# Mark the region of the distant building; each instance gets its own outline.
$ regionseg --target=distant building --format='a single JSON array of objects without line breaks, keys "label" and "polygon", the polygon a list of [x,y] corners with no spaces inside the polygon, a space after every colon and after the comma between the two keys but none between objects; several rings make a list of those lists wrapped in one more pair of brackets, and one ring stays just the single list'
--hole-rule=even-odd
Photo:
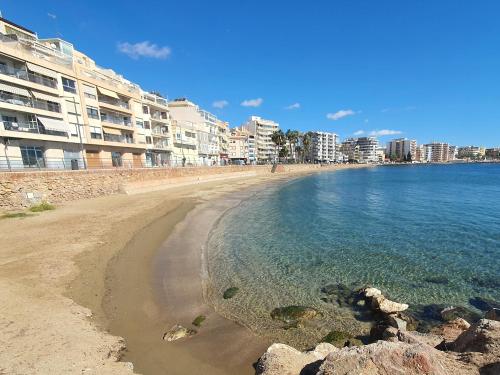
[{"label": "distant building", "polygon": [[425,161],[430,162],[440,162],[438,163],[447,162],[450,160],[450,145],[447,143],[437,142],[434,142],[424,145],[425,149]]},{"label": "distant building", "polygon": [[416,158],[417,150],[417,144],[416,140],[412,140],[405,138],[398,138],[400,139],[395,139],[387,143],[386,150],[386,155],[390,160],[397,161],[406,161],[410,155],[412,161]]},{"label": "distant building", "polygon": [[242,129],[246,130],[253,139],[252,143],[254,156],[253,157],[255,161],[262,163],[275,161],[278,157],[276,147],[271,138],[272,133],[273,133],[279,129],[279,124],[271,120],[267,120],[257,116],[251,116],[246,123],[241,126]]},{"label": "distant building", "polygon": [[500,159],[500,148],[489,148],[485,150],[485,155],[487,159]]},{"label": "distant building", "polygon": [[343,141],[340,147],[340,152],[346,155],[350,162],[367,163],[375,163],[379,161],[379,156],[377,152],[378,147],[379,143],[375,137],[362,137],[360,138],[350,138]]},{"label": "distant building", "polygon": [[469,146],[459,147],[457,151],[457,158],[462,159],[481,159],[485,156],[486,152],[485,147],[473,146]]},{"label": "distant building", "polygon": [[338,136],[334,133],[328,132],[313,132],[312,136],[311,149],[311,153],[310,160],[311,160],[317,163],[331,163],[336,162],[336,148]]}]

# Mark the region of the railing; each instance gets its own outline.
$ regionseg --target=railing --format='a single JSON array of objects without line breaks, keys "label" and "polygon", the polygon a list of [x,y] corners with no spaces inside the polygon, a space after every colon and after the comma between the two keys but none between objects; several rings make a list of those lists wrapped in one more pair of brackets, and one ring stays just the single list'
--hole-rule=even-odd
[{"label": "railing", "polygon": [[33,122],[19,121],[14,122],[10,121],[1,121],[0,124],[2,124],[4,129],[8,131],[25,132],[39,134],[51,135],[58,136],[63,136],[67,137],[68,133],[64,132],[48,131],[43,128],[39,126],[37,122]]},{"label": "railing", "polygon": [[34,74],[22,69],[13,68],[8,66],[0,65],[0,74],[14,77],[20,79],[40,84],[49,87],[53,88],[57,88],[57,82],[56,80],[37,75]]},{"label": "railing", "polygon": [[107,113],[104,117],[102,112],[101,111],[101,121],[115,124],[130,127],[132,127],[132,123],[130,119],[128,120],[124,120],[124,119],[120,117],[116,117],[108,114]]},{"label": "railing", "polygon": [[0,95],[0,101],[11,104],[40,109],[46,110],[48,111],[60,113],[61,111],[60,105],[57,103],[50,103],[46,101],[42,100],[33,99],[15,94],[13,94],[2,92]]},{"label": "railing", "polygon": [[159,112],[154,112],[152,113],[151,114],[151,118],[155,119],[156,120],[162,120],[167,121],[168,119],[168,115],[163,115]]},{"label": "railing", "polygon": [[116,100],[106,98],[101,96],[99,96],[98,99],[99,102],[123,108],[128,110],[130,108],[128,103],[122,100],[114,99]]},{"label": "railing", "polygon": [[161,153],[154,153],[136,158],[110,157],[103,157],[89,158],[88,156],[84,159],[80,157],[71,158],[69,157],[53,158],[28,156],[22,157],[11,157],[0,156],[0,172],[13,172],[39,170],[84,170],[86,165],[88,170],[97,169],[127,169],[152,168],[198,167],[203,166],[207,167],[228,165],[229,164],[221,159],[218,163],[213,159],[207,159],[201,160],[198,158],[175,156],[163,152]]},{"label": "railing", "polygon": [[133,138],[122,136],[111,134],[104,133],[104,141],[115,142],[123,143],[134,144],[134,142]]}]

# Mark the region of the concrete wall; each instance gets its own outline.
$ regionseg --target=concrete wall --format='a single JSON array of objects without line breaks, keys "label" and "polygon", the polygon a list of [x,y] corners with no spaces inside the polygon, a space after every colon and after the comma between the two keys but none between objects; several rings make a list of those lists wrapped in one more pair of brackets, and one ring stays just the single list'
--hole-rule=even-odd
[{"label": "concrete wall", "polygon": [[[0,173],[0,212],[28,207],[41,201],[46,201],[57,204],[80,199],[91,198],[126,192],[131,193],[160,189],[168,185],[179,185],[230,178],[266,174],[271,173],[271,165],[264,166],[240,166],[177,168],[97,170],[77,171],[46,171],[12,172]],[[281,167],[275,172],[284,172],[290,170],[310,169],[321,168],[317,165],[289,165]]]}]

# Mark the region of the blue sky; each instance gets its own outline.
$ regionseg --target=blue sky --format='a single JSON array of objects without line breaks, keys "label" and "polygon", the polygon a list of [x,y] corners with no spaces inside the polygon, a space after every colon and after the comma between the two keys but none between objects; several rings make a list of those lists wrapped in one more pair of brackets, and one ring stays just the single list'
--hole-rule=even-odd
[{"label": "blue sky", "polygon": [[186,96],[236,127],[252,114],[276,120],[285,129],[333,131],[344,137],[360,134],[390,134],[380,137],[382,142],[399,135],[417,139],[421,143],[437,140],[459,144],[500,146],[500,1],[423,0],[405,1],[364,0],[322,1],[141,1],[45,1],[26,1],[1,1],[0,8],[4,17],[38,32],[40,37],[60,36],[91,57],[101,66],[110,67],[148,90],[157,90],[171,98]]}]

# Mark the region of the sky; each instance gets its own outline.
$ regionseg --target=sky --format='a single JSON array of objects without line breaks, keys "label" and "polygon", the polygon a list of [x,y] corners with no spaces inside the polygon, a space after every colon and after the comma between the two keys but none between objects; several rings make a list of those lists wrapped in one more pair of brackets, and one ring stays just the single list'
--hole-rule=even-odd
[{"label": "sky", "polygon": [[409,137],[421,143],[443,141],[458,145],[500,146],[500,1],[494,0],[392,0],[318,0],[309,2],[290,0],[216,1],[74,1],[66,0],[22,1],[0,1],[3,17],[37,32],[40,38],[59,37],[74,44],[75,48],[88,55],[100,65],[111,68],[144,89],[158,91],[170,99],[185,96],[233,126],[241,125],[251,114],[278,121],[283,129],[332,131],[344,138],[352,136],[377,135],[382,143],[396,137]]}]

